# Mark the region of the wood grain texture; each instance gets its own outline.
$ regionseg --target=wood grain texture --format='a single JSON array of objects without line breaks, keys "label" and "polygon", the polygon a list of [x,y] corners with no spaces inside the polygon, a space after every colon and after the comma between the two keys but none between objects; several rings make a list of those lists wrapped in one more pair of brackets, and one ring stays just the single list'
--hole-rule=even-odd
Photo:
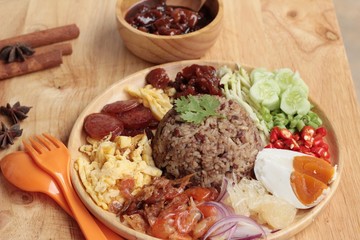
[{"label": "wood grain texture", "polygon": [[339,23],[344,41],[345,46],[348,60],[349,61],[357,95],[358,102],[360,102],[360,41],[357,40],[360,38],[360,31],[356,31],[355,29],[360,29],[360,21],[357,20],[360,19],[360,1],[354,0],[333,0]]},{"label": "wood grain texture", "polygon": [[[340,30],[337,21],[332,0],[291,0],[224,0],[224,23],[221,35],[216,43],[202,59],[233,61],[253,66],[262,66],[270,68],[290,67],[299,71],[301,75],[310,88],[311,97],[327,114],[336,132],[340,147],[340,157],[345,163],[343,174],[339,187],[329,204],[311,225],[291,239],[358,239],[358,231],[360,227],[360,207],[358,203],[360,182],[360,153],[357,148],[360,137],[360,128],[358,122],[360,115]],[[67,142],[73,124],[80,113],[90,101],[113,83],[128,75],[151,65],[134,56],[124,47],[116,29],[115,8],[116,0],[97,1],[93,0],[64,1],[48,0],[0,0],[2,23],[0,39],[44,29],[75,23],[80,29],[80,37],[72,41],[73,55],[63,57],[63,64],[57,68],[0,81],[0,104],[19,102],[32,107],[28,118],[21,123],[25,138],[35,134],[47,132]],[[0,239],[84,239],[76,223],[50,199],[45,195],[22,192],[7,182],[0,173]],[[0,157],[20,148],[20,138],[9,148],[0,152]],[[0,120],[6,121],[2,116]]]}]

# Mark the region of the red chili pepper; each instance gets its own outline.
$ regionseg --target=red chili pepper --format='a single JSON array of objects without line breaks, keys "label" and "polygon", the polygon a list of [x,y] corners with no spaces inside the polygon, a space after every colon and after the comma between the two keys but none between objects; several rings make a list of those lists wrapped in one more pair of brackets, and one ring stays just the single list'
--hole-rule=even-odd
[{"label": "red chili pepper", "polygon": [[304,146],[304,140],[301,139],[297,141],[298,145],[300,146]]},{"label": "red chili pepper", "polygon": [[269,136],[270,143],[272,143],[278,140],[278,135],[276,130],[275,129],[274,127],[270,133],[270,138]]},{"label": "red chili pepper", "polygon": [[299,151],[306,154],[311,153],[311,150],[308,148],[304,146],[299,146]]},{"label": "red chili pepper", "polygon": [[278,140],[273,143],[273,147],[279,149],[284,149],[285,147],[285,145],[283,141],[279,140]]},{"label": "red chili pepper", "polygon": [[317,135],[314,137],[313,146],[320,146],[323,142],[323,137],[321,135]]},{"label": "red chili pepper", "polygon": [[323,137],[327,135],[327,131],[325,127],[320,127],[318,128],[317,128],[315,132],[316,132],[317,136],[318,135],[324,136]]},{"label": "red chili pepper", "polygon": [[288,139],[287,138],[284,142],[285,146],[286,146],[291,150],[297,151],[300,150],[300,147],[296,141],[292,138]]},{"label": "red chili pepper", "polygon": [[320,145],[318,145],[328,151],[329,149],[329,145],[326,143],[324,142]]},{"label": "red chili pepper", "polygon": [[330,158],[330,153],[327,151],[325,151],[322,158],[328,162],[331,163]]},{"label": "red chili pepper", "polygon": [[314,152],[315,153],[317,157],[321,158],[329,162],[330,162],[330,156],[329,152],[325,149],[321,147],[315,147],[311,149],[313,153]]},{"label": "red chili pepper", "polygon": [[316,157],[317,157],[315,153],[311,152],[311,150],[303,146],[300,146],[300,150],[298,150],[302,153]]},{"label": "red chili pepper", "polygon": [[275,127],[271,130],[270,135],[270,143],[265,147],[268,148],[287,149],[300,152],[317,157],[321,158],[329,162],[330,162],[329,146],[327,143],[325,143],[323,138],[326,134],[326,129],[323,127],[316,129],[310,126],[306,126],[299,132],[291,133],[291,131],[285,128],[281,130],[279,127]]},{"label": "red chili pepper", "polygon": [[324,151],[323,157],[326,159],[330,159],[330,153],[328,151]]},{"label": "red chili pepper", "polygon": [[279,135],[280,129],[278,126],[274,126],[276,127],[273,127],[272,131],[273,131],[278,135]]},{"label": "red chili pepper", "polygon": [[303,142],[305,147],[306,146],[307,148],[311,148],[313,145],[314,138],[310,138],[309,140],[304,140]]},{"label": "red chili pepper", "polygon": [[318,157],[322,157],[323,155],[326,150],[324,148],[320,147],[313,147],[309,150],[311,150],[311,152],[315,153]]},{"label": "red chili pepper", "polygon": [[301,138],[305,140],[306,141],[310,141],[313,137],[315,133],[315,129],[313,127],[309,126],[304,126],[301,131]]},{"label": "red chili pepper", "polygon": [[279,129],[279,136],[283,139],[293,139],[292,136],[293,138],[292,134],[288,129],[284,128],[285,129]]},{"label": "red chili pepper", "polygon": [[269,143],[269,144],[264,147],[266,148],[274,148],[272,143]]},{"label": "red chili pepper", "polygon": [[300,140],[300,136],[299,132],[295,132],[294,134],[293,132],[293,136],[294,140],[299,141]]},{"label": "red chili pepper", "polygon": [[322,147],[326,149],[327,151],[329,147],[327,143],[324,142],[323,136],[319,135],[316,135],[314,139],[313,146],[316,147]]}]

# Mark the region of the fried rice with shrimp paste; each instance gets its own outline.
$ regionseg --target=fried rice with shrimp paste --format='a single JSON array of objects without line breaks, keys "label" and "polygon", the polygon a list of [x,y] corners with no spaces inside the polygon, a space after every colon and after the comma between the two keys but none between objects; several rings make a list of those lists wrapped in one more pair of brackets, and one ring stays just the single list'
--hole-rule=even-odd
[{"label": "fried rice with shrimp paste", "polygon": [[173,178],[180,178],[190,174],[195,174],[190,181],[195,185],[199,185],[205,187],[213,187],[220,188],[223,176],[230,176],[234,173],[239,180],[244,177],[250,176],[252,171],[257,153],[264,147],[264,143],[255,124],[243,107],[233,100],[229,100],[223,97],[217,97],[221,103],[217,110],[220,116],[213,116],[209,117],[199,125],[183,121],[178,113],[173,109],[168,112],[161,121],[158,127],[154,138],[152,141],[153,155],[156,166],[162,169],[166,177]]}]

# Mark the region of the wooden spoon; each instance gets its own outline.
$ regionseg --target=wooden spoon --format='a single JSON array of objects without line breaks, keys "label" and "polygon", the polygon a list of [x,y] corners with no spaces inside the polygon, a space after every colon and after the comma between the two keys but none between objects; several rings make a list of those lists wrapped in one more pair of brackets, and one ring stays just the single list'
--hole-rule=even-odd
[{"label": "wooden spoon", "polygon": [[173,6],[184,7],[192,10],[196,12],[198,12],[204,4],[207,1],[205,0],[166,0],[166,4],[169,6]]},{"label": "wooden spoon", "polygon": [[[71,216],[73,215],[69,207],[56,182],[48,174],[43,171],[33,162],[31,157],[26,153],[22,151],[17,151],[7,155],[1,160],[0,165],[3,174],[8,181],[17,187],[25,191],[34,192],[40,192],[45,194],[52,198],[56,202]],[[96,222],[107,238],[107,239],[122,240],[124,239],[118,235],[107,227],[101,222],[98,219],[94,218]],[[31,181],[29,181],[29,176],[31,176]]]}]

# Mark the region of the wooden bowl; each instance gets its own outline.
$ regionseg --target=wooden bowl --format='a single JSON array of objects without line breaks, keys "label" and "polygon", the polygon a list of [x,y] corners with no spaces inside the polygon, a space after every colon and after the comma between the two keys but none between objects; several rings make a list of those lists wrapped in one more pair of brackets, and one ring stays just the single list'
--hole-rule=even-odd
[{"label": "wooden bowl", "polygon": [[125,20],[125,15],[132,6],[141,1],[137,0],[118,0],[116,7],[116,15],[118,30],[125,46],[135,55],[142,59],[152,63],[163,63],[182,60],[195,59],[202,57],[209,48],[214,44],[222,29],[223,11],[223,5],[221,0],[209,0],[204,4],[210,11],[214,18],[208,25],[199,30],[186,34],[170,36],[157,35],[143,32],[133,27],[127,22]]},{"label": "wooden bowl", "polygon": [[[108,212],[97,206],[85,190],[82,184],[77,172],[74,168],[74,162],[80,154],[79,147],[86,143],[86,135],[83,129],[83,123],[85,118],[88,114],[100,111],[104,105],[115,101],[129,99],[129,97],[123,88],[130,85],[134,88],[145,86],[145,77],[153,68],[161,67],[165,69],[171,79],[174,79],[177,73],[187,66],[192,64],[209,65],[213,66],[217,68],[225,65],[233,69],[237,68],[234,62],[210,61],[192,60],[194,61],[183,61],[165,64],[145,69],[131,75],[114,84],[90,103],[79,116],[74,125],[69,138],[68,146],[72,157],[70,165],[70,172],[73,185],[79,196],[87,208],[101,221],[110,228],[127,239],[157,239],[136,231],[123,225],[115,214]],[[325,140],[329,145],[329,149],[331,156],[332,163],[337,165],[337,177],[334,182],[330,185],[330,190],[325,199],[321,201],[318,205],[310,209],[304,210],[299,210],[293,223],[284,229],[268,235],[267,240],[275,240],[288,239],[313,223],[316,217],[325,207],[329,203],[339,184],[341,175],[343,170],[343,161],[339,159],[339,148],[337,139],[333,128],[325,113],[321,111],[321,108],[312,101],[315,106],[313,110],[320,116],[328,132]],[[243,66],[249,73],[253,68]]]}]

